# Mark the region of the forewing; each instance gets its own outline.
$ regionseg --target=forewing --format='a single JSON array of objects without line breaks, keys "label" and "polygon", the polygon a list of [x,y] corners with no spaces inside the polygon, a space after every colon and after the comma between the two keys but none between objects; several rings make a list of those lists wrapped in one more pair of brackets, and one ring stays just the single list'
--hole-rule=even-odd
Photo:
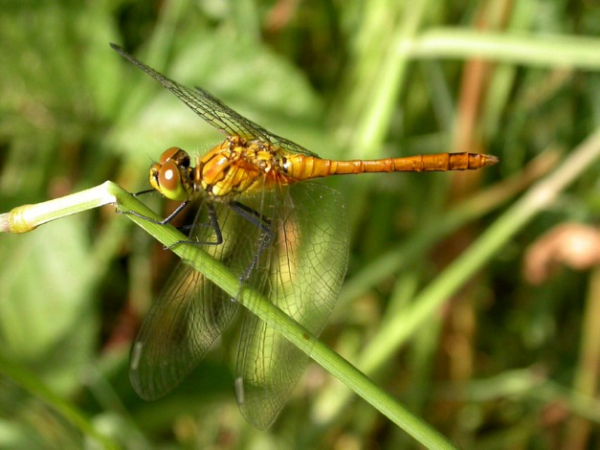
[{"label": "forewing", "polygon": [[[184,255],[183,261],[177,267],[163,291],[147,315],[132,348],[130,367],[130,379],[137,393],[144,399],[151,400],[159,398],[173,389],[197,366],[213,343],[231,321],[238,305],[227,294],[187,263]],[[227,265],[239,276],[250,263],[256,244],[255,236],[239,232],[242,220],[227,205],[213,204],[224,239],[223,244],[201,246],[204,250]],[[216,237],[207,214],[207,207],[201,205],[189,238],[198,242],[214,242]]]},{"label": "forewing", "polygon": [[[276,234],[274,244],[263,255],[249,283],[283,311],[303,326],[314,335],[318,336],[335,304],[347,268],[349,235],[347,216],[343,200],[339,193],[320,184],[307,182],[291,186],[289,193],[280,199],[283,206],[273,220],[272,227]],[[265,429],[274,421],[303,372],[309,357],[293,345],[271,327],[246,311],[239,347],[236,374],[236,394],[241,411],[248,421],[260,429]]]},{"label": "forewing", "polygon": [[312,156],[314,154],[300,145],[271,133],[259,125],[237,113],[222,102],[203,89],[186,87],[170,79],[144,64],[115,44],[111,44],[112,48],[136,66],[145,72],[174,94],[199,116],[226,136],[239,136],[247,140],[252,140],[256,139],[282,148],[293,153],[299,153]]}]

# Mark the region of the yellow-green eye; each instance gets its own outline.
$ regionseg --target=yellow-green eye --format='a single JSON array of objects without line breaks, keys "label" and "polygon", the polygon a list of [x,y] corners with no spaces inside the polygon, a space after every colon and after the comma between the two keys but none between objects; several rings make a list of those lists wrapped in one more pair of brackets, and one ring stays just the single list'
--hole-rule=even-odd
[{"label": "yellow-green eye", "polygon": [[161,190],[158,180],[158,176],[160,171],[161,165],[157,163],[156,163],[151,166],[149,173],[149,182],[152,187],[156,190],[160,192]]},{"label": "yellow-green eye", "polygon": [[182,201],[186,200],[188,196],[178,167],[174,162],[168,161],[162,165],[158,171],[157,180],[158,187],[154,186],[160,193],[171,200]]}]

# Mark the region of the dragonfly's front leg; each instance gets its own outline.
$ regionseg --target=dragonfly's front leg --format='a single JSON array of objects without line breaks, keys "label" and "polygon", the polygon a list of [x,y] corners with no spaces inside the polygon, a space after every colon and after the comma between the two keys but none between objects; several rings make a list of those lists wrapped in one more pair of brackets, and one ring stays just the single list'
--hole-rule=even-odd
[{"label": "dragonfly's front leg", "polygon": [[[188,230],[198,226],[209,226],[214,230],[216,239],[213,241],[202,242],[193,240],[184,240],[176,241],[175,243],[165,247],[165,249],[171,249],[176,246],[182,244],[205,245],[220,245],[223,241],[222,233],[214,210],[214,206],[209,203],[207,207],[207,210],[209,218],[209,223],[196,223],[182,226],[177,228],[179,231]],[[135,211],[122,211],[119,213],[133,215],[149,222],[160,225],[166,225],[171,223],[189,204],[191,200],[185,200],[168,216],[162,220],[156,220]],[[154,192],[154,189],[137,193],[132,195],[136,196],[150,192]]]},{"label": "dragonfly's front leg", "polygon": [[[132,215],[140,218],[155,224],[161,225],[165,225],[170,223],[174,218],[182,212],[185,207],[190,203],[187,199],[181,203],[169,216],[162,220],[156,220],[132,210],[126,211],[120,211],[121,214]],[[141,193],[145,193],[149,191],[144,191]],[[140,194],[134,194],[135,196]]]},{"label": "dragonfly's front leg", "polygon": [[[184,200],[169,216],[162,220],[156,220],[132,210],[124,211],[118,211],[119,213],[127,215],[132,215],[155,224],[161,225],[165,225],[170,223],[176,216],[180,214],[183,209],[191,202],[188,200]],[[156,192],[155,188],[146,190],[131,194],[134,198],[145,194],[152,193]]]}]

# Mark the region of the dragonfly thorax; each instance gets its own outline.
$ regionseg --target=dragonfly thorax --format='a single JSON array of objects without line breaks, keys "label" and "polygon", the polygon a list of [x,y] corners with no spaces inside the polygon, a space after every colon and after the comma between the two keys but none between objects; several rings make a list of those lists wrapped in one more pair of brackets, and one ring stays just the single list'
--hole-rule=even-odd
[{"label": "dragonfly thorax", "polygon": [[283,165],[280,154],[263,141],[255,140],[246,141],[240,137],[235,136],[227,139],[198,160],[198,164],[194,171],[195,189],[204,191],[213,198],[218,199],[243,194],[249,194],[271,188],[276,185],[285,185],[289,183],[282,169]]}]

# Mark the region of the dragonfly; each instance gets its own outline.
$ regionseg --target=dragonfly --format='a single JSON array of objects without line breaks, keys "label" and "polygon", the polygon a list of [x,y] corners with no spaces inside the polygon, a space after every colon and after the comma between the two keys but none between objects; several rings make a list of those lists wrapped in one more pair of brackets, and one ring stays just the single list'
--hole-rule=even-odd
[{"label": "dragonfly", "polygon": [[[207,252],[230,268],[240,279],[240,288],[245,285],[258,292],[318,338],[334,306],[346,272],[349,250],[349,222],[342,194],[312,179],[336,175],[372,172],[404,172],[472,170],[490,166],[498,162],[495,156],[472,153],[444,153],[385,159],[340,161],[323,159],[300,145],[272,133],[236,112],[203,89],[187,87],[170,79],[141,62],[115,43],[112,48],[171,92],[206,122],[224,135],[226,139],[203,156],[192,159],[186,151],[176,147],[168,148],[150,168],[149,179],[151,187],[168,199],[181,202],[175,212],[159,223],[166,224],[191,202],[197,203],[198,209],[187,240],[181,245],[201,245]],[[130,359],[130,378],[135,391],[145,400],[159,399],[177,387],[199,363],[235,316],[238,303],[194,268],[183,258],[148,313],[133,344]],[[267,429],[278,415],[304,371],[308,357],[267,324],[248,311],[244,311],[235,371],[235,389],[238,405],[244,417],[258,429]]]}]

